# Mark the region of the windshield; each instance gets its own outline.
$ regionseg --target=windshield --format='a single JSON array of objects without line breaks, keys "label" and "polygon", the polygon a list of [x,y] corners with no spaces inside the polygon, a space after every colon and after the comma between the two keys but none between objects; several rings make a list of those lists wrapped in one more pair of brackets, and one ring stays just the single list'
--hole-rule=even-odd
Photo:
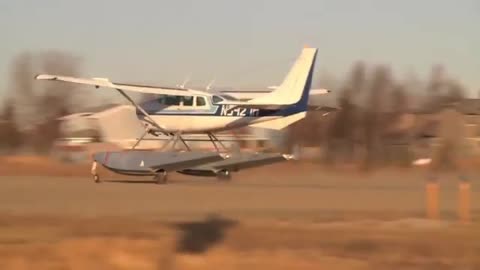
[{"label": "windshield", "polygon": [[233,97],[229,95],[223,94],[221,95],[216,95],[212,97],[213,104],[214,103],[218,103],[222,101],[229,100],[227,101],[232,101],[237,100]]},{"label": "windshield", "polygon": [[188,106],[193,106],[193,96],[181,96],[165,95],[161,95],[157,100],[157,102],[163,105],[174,106],[181,106],[179,105]]},{"label": "windshield", "polygon": [[225,99],[219,96],[216,95],[212,97],[213,104],[214,103],[218,103],[223,101]]}]

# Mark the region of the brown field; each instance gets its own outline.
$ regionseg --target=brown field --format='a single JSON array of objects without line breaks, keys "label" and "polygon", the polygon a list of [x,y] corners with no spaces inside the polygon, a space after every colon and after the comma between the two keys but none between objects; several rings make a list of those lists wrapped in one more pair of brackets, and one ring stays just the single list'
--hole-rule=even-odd
[{"label": "brown field", "polygon": [[271,166],[239,173],[231,183],[220,183],[213,179],[192,177],[173,174],[168,185],[155,185],[148,179],[123,178],[101,171],[106,183],[94,184],[88,174],[88,166],[60,164],[36,157],[3,158],[0,169],[0,246],[0,269],[344,269],[480,269],[480,228],[477,222],[480,212],[478,180],[472,179],[472,206],[473,222],[467,226],[456,221],[457,195],[456,174],[444,174],[441,183],[440,198],[441,221],[424,219],[425,180],[423,171],[389,169],[367,174],[348,169],[335,171],[323,169],[315,164],[294,163]]}]

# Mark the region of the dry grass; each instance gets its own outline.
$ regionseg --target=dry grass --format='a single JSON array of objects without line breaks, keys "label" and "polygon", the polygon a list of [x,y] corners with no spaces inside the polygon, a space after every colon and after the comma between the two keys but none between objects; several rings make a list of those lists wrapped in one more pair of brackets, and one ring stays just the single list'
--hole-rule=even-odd
[{"label": "dry grass", "polygon": [[[479,269],[480,259],[476,256],[480,250],[480,232],[477,225],[465,226],[443,223],[430,223],[417,226],[423,220],[411,220],[407,223],[373,221],[369,222],[319,223],[315,224],[299,223],[282,224],[277,222],[233,223],[229,226],[220,227],[210,220],[187,224],[169,224],[152,220],[129,220],[118,218],[89,219],[21,218],[9,216],[2,219],[0,229],[0,269],[464,269]],[[198,241],[206,241],[206,237],[190,235],[197,233],[205,234],[205,230],[221,230],[221,238],[208,242],[206,250],[194,251],[179,251],[178,246],[186,234]],[[194,231],[195,226],[207,226],[202,230]]]}]

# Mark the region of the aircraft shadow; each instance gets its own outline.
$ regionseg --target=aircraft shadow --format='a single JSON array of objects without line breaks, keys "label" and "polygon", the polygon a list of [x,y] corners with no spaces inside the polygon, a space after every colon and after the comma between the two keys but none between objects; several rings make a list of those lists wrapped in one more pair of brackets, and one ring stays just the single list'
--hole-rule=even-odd
[{"label": "aircraft shadow", "polygon": [[224,239],[226,230],[238,224],[237,222],[229,219],[227,219],[213,215],[209,217],[204,221],[176,223],[172,226],[181,231],[182,233],[177,241],[177,252],[184,253],[204,253],[211,247],[219,243]]},{"label": "aircraft shadow", "polygon": [[103,182],[108,183],[113,183],[130,184],[156,184],[156,182],[152,180],[103,180]]},{"label": "aircraft shadow", "polygon": [[[239,181],[232,183],[221,183],[214,179],[206,178],[199,180],[192,180],[188,181],[186,180],[170,182],[165,185],[192,186],[196,186],[207,187],[211,185],[220,185],[224,187],[237,188],[243,189],[244,188],[251,189],[249,188],[266,189],[303,189],[307,188],[311,190],[358,190],[356,191],[365,190],[377,190],[381,191],[396,190],[405,190],[403,191],[417,190],[417,186],[396,186],[382,185],[366,186],[358,185],[342,186],[331,184],[289,184],[283,183],[279,184],[269,183],[242,183]],[[150,180],[102,180],[103,183],[133,184],[146,184],[157,185],[156,181]]]}]

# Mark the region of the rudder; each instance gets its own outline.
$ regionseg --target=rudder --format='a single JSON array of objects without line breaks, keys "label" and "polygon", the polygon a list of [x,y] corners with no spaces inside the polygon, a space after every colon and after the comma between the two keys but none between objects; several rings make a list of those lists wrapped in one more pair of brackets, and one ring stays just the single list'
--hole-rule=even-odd
[{"label": "rudder", "polygon": [[270,93],[255,99],[251,100],[247,103],[253,104],[292,105],[302,102],[303,103],[305,98],[308,102],[308,97],[311,86],[311,81],[312,79],[317,50],[316,48],[304,48],[282,83],[280,86]]}]

